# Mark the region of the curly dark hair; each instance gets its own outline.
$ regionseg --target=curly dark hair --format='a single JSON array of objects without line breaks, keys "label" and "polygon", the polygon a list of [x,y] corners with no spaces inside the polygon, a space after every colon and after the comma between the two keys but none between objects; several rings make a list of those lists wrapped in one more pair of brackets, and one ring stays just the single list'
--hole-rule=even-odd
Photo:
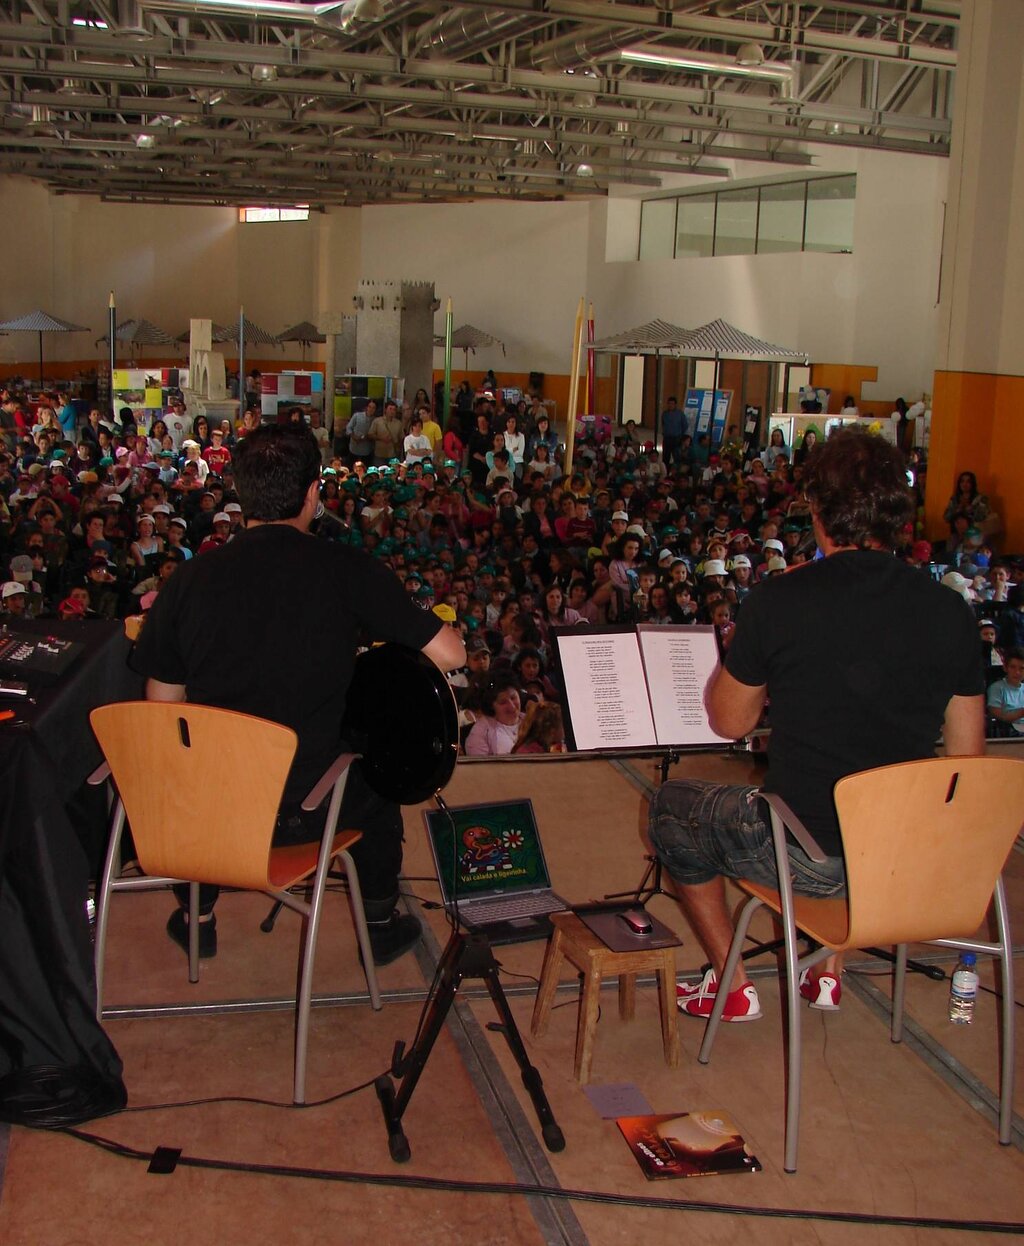
[{"label": "curly dark hair", "polygon": [[881,436],[857,429],[844,429],[837,431],[812,451],[807,460],[805,491],[826,535],[838,546],[870,547],[876,545],[892,550],[898,543],[901,532],[913,515],[913,495],[908,484],[904,455]]}]

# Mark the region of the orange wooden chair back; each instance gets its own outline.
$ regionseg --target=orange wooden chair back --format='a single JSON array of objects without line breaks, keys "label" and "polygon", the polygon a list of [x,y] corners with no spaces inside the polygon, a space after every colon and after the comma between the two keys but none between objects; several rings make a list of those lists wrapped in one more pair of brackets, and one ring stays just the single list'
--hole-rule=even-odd
[{"label": "orange wooden chair back", "polygon": [[283,790],[297,748],[297,733],[285,726],[236,712],[199,705],[140,701],[112,704],[92,710],[90,720],[124,805],[142,870],[146,873],[255,890],[267,890],[270,846]]}]

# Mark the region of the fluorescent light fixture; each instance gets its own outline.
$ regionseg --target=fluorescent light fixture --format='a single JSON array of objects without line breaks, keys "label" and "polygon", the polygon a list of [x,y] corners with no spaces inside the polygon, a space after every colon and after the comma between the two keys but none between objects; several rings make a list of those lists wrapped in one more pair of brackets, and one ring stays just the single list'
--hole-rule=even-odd
[{"label": "fluorescent light fixture", "polygon": [[137,148],[144,150],[152,149],[156,144],[156,139],[154,135],[146,133],[141,133],[136,136],[134,141]]},{"label": "fluorescent light fixture", "polygon": [[277,68],[273,65],[264,63],[257,63],[252,65],[250,72],[250,76],[254,82],[264,83],[268,83],[276,81],[278,74]]}]

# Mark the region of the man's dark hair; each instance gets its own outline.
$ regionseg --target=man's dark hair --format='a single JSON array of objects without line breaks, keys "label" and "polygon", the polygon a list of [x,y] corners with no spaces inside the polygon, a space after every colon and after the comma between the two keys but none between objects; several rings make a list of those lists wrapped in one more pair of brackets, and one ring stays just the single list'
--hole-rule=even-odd
[{"label": "man's dark hair", "polygon": [[827,536],[838,546],[868,547],[876,543],[887,549],[895,548],[903,529],[913,515],[913,497],[907,481],[905,460],[901,452],[879,435],[853,429],[844,429],[834,433],[808,456],[805,490]]},{"label": "man's dark hair", "polygon": [[321,466],[320,452],[313,432],[305,425],[267,425],[254,430],[240,442],[234,457],[236,487],[246,520],[272,522],[297,518],[310,485],[319,478]]}]

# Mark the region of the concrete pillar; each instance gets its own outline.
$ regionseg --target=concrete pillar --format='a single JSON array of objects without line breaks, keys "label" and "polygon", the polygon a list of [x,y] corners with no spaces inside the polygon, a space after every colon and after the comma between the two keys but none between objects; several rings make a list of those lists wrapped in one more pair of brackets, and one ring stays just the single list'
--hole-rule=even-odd
[{"label": "concrete pillar", "polygon": [[1024,490],[1020,486],[1020,466],[1024,452],[1024,5],[1018,0],[965,0],[962,15],[941,275],[939,328],[926,511],[928,534],[936,539],[947,531],[941,515],[960,471],[972,470],[1004,522],[1000,547],[1009,552],[1024,551]]}]

